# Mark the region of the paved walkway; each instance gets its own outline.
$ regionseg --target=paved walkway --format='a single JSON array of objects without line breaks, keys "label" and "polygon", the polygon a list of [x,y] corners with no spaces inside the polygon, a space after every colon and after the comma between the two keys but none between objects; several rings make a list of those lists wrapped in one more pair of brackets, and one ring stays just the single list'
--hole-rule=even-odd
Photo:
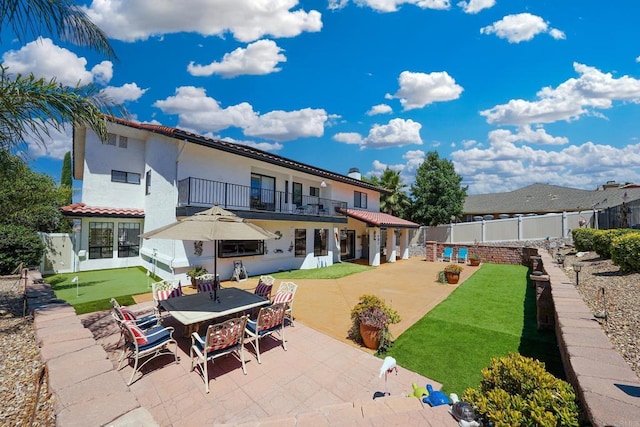
[{"label": "paved walkway", "polygon": [[[449,294],[456,286],[438,284],[435,277],[443,265],[412,258],[337,280],[297,280],[299,287],[294,306],[295,326],[286,328],[287,352],[282,348],[279,341],[268,339],[261,343],[263,363],[259,364],[251,351],[245,351],[248,375],[243,375],[239,362],[232,357],[218,358],[209,373],[211,393],[205,394],[203,378],[190,370],[187,339],[179,339],[180,364],[175,364],[170,356],[157,359],[148,365],[129,388],[125,385],[132,371],[128,365],[118,372],[121,382],[115,380],[112,369],[117,361],[118,352],[115,347],[120,336],[108,311],[80,316],[81,323],[91,331],[100,348],[106,350],[103,356],[90,344],[84,328],[75,333],[85,343],[73,354],[69,353],[67,339],[50,327],[72,314],[63,306],[35,316],[46,358],[54,368],[50,375],[61,406],[58,419],[60,425],[153,425],[151,419],[161,426],[208,425],[400,425],[453,426],[458,425],[447,412],[448,407],[431,408],[415,399],[405,397],[413,382],[424,387],[428,382],[438,389],[441,384],[402,368],[385,382],[378,374],[382,361],[346,339],[351,308],[363,293],[373,293],[387,300],[403,316],[403,322],[394,326],[393,333],[398,335]],[[63,357],[57,357],[48,344],[65,349]],[[373,400],[373,395],[386,389],[390,396]],[[113,410],[114,402],[124,414],[99,413]],[[141,302],[134,309],[150,309],[150,302]],[[476,270],[469,266],[463,273],[462,280]],[[181,326],[176,325],[176,337],[180,336]],[[248,288],[256,284],[243,282]],[[109,365],[102,363],[108,355]]]}]

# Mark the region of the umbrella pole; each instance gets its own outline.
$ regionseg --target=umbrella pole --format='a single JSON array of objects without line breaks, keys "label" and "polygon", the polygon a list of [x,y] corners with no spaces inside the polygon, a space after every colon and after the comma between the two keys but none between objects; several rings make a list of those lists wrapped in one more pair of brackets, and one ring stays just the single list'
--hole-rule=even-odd
[{"label": "umbrella pole", "polygon": [[214,256],[214,300],[219,303],[217,292],[218,292],[219,284],[217,269],[217,242],[215,239],[213,242],[214,248],[213,252]]}]

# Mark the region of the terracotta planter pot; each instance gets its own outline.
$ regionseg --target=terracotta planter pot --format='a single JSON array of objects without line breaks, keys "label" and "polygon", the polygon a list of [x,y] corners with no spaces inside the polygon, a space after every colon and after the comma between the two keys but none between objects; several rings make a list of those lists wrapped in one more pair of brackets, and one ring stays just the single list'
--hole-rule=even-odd
[{"label": "terracotta planter pot", "polygon": [[470,266],[479,266],[480,264],[480,260],[478,259],[471,259],[469,260]]},{"label": "terracotta planter pot", "polygon": [[456,284],[458,283],[460,274],[459,273],[445,272],[448,284]]},{"label": "terracotta planter pot", "polygon": [[367,348],[372,349],[378,349],[380,341],[380,329],[376,327],[360,323],[359,328],[360,334],[362,338],[364,344]]}]

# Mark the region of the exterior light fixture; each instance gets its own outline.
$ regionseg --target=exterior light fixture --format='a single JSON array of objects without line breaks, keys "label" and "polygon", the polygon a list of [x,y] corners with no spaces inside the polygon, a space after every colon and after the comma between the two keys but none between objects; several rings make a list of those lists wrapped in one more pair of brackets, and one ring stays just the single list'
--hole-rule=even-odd
[{"label": "exterior light fixture", "polygon": [[576,274],[576,287],[579,283],[579,274],[582,268],[583,264],[579,263],[574,263],[572,266]]},{"label": "exterior light fixture", "polygon": [[321,189],[322,188],[326,188],[327,186],[327,184],[323,179],[320,184]]}]

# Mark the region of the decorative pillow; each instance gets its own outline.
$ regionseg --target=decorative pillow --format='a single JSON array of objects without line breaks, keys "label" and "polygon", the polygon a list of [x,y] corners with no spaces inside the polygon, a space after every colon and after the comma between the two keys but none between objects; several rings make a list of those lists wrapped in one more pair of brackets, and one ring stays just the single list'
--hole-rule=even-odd
[{"label": "decorative pillow", "polygon": [[272,288],[273,284],[262,283],[264,282],[260,281],[259,282],[254,292],[257,295],[261,296],[265,298],[269,298]]},{"label": "decorative pillow", "polygon": [[135,314],[129,309],[126,307],[122,306],[121,309],[122,314],[124,318],[124,320],[131,321],[135,321],[137,318]]},{"label": "decorative pillow", "polygon": [[145,335],[143,331],[139,327],[134,324],[130,322],[128,322],[129,327],[138,345],[144,345],[148,343],[147,337]]},{"label": "decorative pillow", "polygon": [[273,303],[275,304],[280,303],[289,303],[292,301],[293,297],[293,293],[291,292],[277,292],[274,297]]},{"label": "decorative pillow", "polygon": [[215,287],[215,283],[212,279],[212,281],[204,281],[200,283],[197,284],[197,291],[201,293],[202,292],[213,292]]}]

